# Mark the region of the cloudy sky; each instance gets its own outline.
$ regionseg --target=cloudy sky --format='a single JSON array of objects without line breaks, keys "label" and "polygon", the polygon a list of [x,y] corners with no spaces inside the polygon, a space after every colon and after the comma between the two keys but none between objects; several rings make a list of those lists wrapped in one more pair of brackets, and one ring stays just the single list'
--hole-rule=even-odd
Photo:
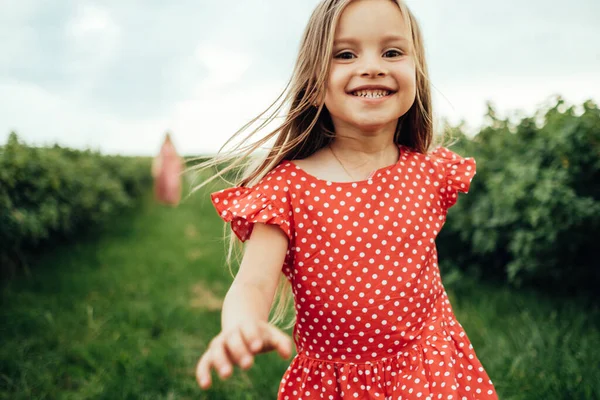
[{"label": "cloudy sky", "polygon": [[[157,151],[166,131],[172,131],[175,144],[182,154],[214,153],[239,127],[268,106],[284,87],[291,74],[303,28],[317,0],[168,0],[0,0],[0,144],[4,143],[12,129],[28,144],[41,145],[57,143],[74,148],[90,148],[113,154],[150,155]],[[433,87],[435,113],[455,123],[463,119],[473,131],[482,124],[486,101],[491,101],[503,116],[520,109],[528,115],[557,93],[576,105],[590,98],[600,104],[600,0],[572,0],[568,3],[556,0],[406,0],[422,25]]]}]

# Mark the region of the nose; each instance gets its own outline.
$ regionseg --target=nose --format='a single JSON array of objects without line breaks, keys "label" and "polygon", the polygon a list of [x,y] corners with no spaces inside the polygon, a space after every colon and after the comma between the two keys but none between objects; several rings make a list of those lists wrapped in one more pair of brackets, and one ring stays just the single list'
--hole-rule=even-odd
[{"label": "nose", "polygon": [[381,57],[373,55],[374,56],[364,56],[360,65],[359,69],[360,75],[364,77],[373,76],[384,76],[388,74],[388,71]]}]

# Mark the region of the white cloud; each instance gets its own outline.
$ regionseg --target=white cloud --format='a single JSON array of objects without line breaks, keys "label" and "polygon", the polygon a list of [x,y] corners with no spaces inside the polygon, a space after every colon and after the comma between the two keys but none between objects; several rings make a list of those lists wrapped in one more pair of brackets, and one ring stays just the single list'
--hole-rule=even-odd
[{"label": "white cloud", "polygon": [[33,0],[2,0],[1,4],[0,21],[0,76],[10,73],[11,68],[21,62],[26,62],[32,59],[31,51],[34,47],[36,36],[35,29],[27,23],[35,11],[35,5]]},{"label": "white cloud", "polygon": [[0,93],[10,93],[10,96],[0,96],[0,121],[15,121],[5,125],[7,137],[11,129],[16,131],[20,139],[31,145],[43,146],[57,143],[65,147],[89,148],[107,153],[139,154],[153,154],[158,151],[164,132],[168,129],[167,121],[152,117],[137,121],[118,119],[113,116],[94,109],[83,107],[77,99],[55,94],[38,85],[14,81],[0,84]]},{"label": "white cloud", "polygon": [[[141,119],[128,119],[118,118],[99,110],[83,106],[76,98],[53,94],[40,86],[18,82],[0,84],[0,93],[14,93],[12,97],[0,96],[0,121],[13,120],[18,122],[7,127],[6,136],[10,130],[15,130],[21,139],[29,144],[42,146],[57,143],[67,147],[89,148],[107,153],[117,153],[135,155],[154,154],[158,151],[165,132],[171,130],[176,148],[183,154],[202,154],[214,152],[234,133],[246,123],[269,106],[284,87],[276,85],[260,85],[222,91],[203,92],[189,99],[176,103],[167,117],[158,116]],[[36,118],[31,118],[32,111]]]},{"label": "white cloud", "polygon": [[110,15],[108,10],[96,5],[79,3],[73,17],[66,27],[64,32],[69,45],[69,55],[64,67],[70,77],[72,85],[81,96],[85,96],[88,91],[93,89],[101,83],[104,71],[114,63],[119,41],[120,29]]},{"label": "white cloud", "polygon": [[208,43],[204,42],[199,44],[196,48],[194,53],[196,59],[200,66],[204,66],[208,72],[207,76],[203,77],[201,89],[218,89],[219,87],[227,84],[240,82],[244,74],[252,64],[250,56],[240,49],[227,47],[218,43]]},{"label": "white cloud", "polygon": [[171,114],[170,123],[174,136],[179,138],[182,147],[180,149],[193,153],[212,152],[218,150],[221,145],[241,127],[267,108],[279,94],[283,88],[283,84],[258,85],[252,85],[236,88],[231,88],[225,91],[213,90],[208,92],[198,93],[196,97],[177,103]]},{"label": "white cloud", "polygon": [[78,10],[75,15],[68,28],[75,38],[79,36],[113,33],[119,30],[109,15],[106,9],[97,6],[93,4],[78,4]]}]

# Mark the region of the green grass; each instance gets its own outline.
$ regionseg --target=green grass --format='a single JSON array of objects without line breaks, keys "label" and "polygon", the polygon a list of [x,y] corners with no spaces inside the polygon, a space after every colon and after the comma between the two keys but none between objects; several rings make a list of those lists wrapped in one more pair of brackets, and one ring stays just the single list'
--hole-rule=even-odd
[{"label": "green grass", "polygon": [[450,299],[458,319],[465,329],[479,357],[494,383],[501,399],[600,399],[600,309],[587,299],[559,299],[530,290],[519,290],[475,283],[467,280],[449,285]]},{"label": "green grass", "polygon": [[[209,302],[208,293],[217,300],[225,294],[232,279],[224,262],[221,224],[205,193],[199,192],[187,202],[175,209],[154,204],[149,196],[138,209],[119,216],[98,235],[84,237],[76,244],[59,247],[42,257],[32,270],[32,278],[20,277],[2,285],[0,308],[0,399],[275,399],[280,379],[289,363],[272,353],[258,357],[255,366],[247,372],[236,371],[229,380],[222,383],[213,372],[214,387],[205,393],[197,387],[194,376],[195,364],[210,340],[220,330],[220,310],[201,307]],[[475,284],[449,277],[447,286],[455,312],[468,334],[478,355],[495,384],[501,399],[600,399],[600,355],[599,312],[597,307],[582,307],[578,301],[560,301],[531,293]]]}]

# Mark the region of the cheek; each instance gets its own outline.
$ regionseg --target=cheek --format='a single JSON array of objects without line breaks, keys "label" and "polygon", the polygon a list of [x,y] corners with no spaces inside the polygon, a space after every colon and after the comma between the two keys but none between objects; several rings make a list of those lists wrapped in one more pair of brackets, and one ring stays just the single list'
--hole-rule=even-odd
[{"label": "cheek", "polygon": [[345,96],[346,81],[344,78],[344,74],[338,69],[331,69],[326,85],[325,100],[326,105],[329,107],[333,106],[334,108],[337,103],[333,98],[340,98],[340,96]]},{"label": "cheek", "polygon": [[347,80],[343,70],[339,68],[332,67],[328,79],[327,84],[327,88],[329,89],[337,95],[341,92],[344,92]]},{"label": "cheek", "polygon": [[413,64],[405,64],[402,68],[398,70],[398,80],[406,86],[411,87],[416,86],[416,69]]},{"label": "cheek", "polygon": [[416,78],[416,72],[414,68],[408,67],[398,71],[396,78],[400,87],[402,92],[407,96],[413,97],[416,96],[416,89],[417,85]]}]

